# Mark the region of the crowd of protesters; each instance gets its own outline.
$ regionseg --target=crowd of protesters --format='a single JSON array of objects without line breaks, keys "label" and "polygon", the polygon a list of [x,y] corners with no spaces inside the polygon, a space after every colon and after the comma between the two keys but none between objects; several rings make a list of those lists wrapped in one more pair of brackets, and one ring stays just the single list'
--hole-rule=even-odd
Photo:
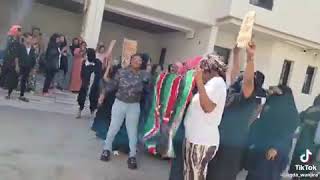
[{"label": "crowd of protesters", "polygon": [[[263,72],[254,70],[255,44],[250,44],[247,50],[247,61],[245,70],[241,73],[239,68],[240,56],[240,49],[235,48],[233,58],[232,65],[228,67],[224,65],[218,55],[210,55],[199,62],[199,67],[196,71],[195,77],[197,90],[186,112],[182,128],[176,136],[180,136],[179,140],[175,139],[176,158],[171,163],[170,179],[175,180],[185,179],[230,180],[235,180],[240,172],[244,169],[248,171],[247,180],[280,180],[284,171],[290,163],[289,156],[295,132],[300,123],[300,117],[296,107],[292,91],[289,87],[281,84],[263,90],[264,78]],[[144,69],[142,64],[148,64],[148,60],[139,55],[134,55],[131,60],[131,65],[125,69],[115,66],[114,71],[120,70],[116,73],[110,74],[106,80],[105,91],[100,102],[101,104],[92,127],[97,136],[105,140],[105,144],[101,156],[101,161],[110,161],[113,149],[129,153],[128,165],[129,169],[137,169],[136,146],[141,132],[140,128],[144,121],[145,111],[150,105],[144,106],[150,99],[150,85],[149,80],[163,70],[158,66]],[[185,63],[177,63],[169,66],[167,73],[175,73],[183,76],[186,71]],[[315,155],[319,150],[319,145],[309,147],[305,146],[296,148],[294,158],[299,158],[310,147]],[[314,118],[319,116],[320,110],[316,100],[317,108],[312,107],[314,111],[309,115]],[[308,137],[311,145],[316,132],[315,127],[307,133],[311,133],[313,137]],[[296,160],[291,163],[292,170],[300,163]],[[229,83],[225,83],[227,71],[231,77]],[[312,164],[319,160],[316,158],[308,163]],[[318,122],[313,122],[313,126],[317,126]]]},{"label": "crowd of protesters", "polygon": [[[42,94],[45,96],[50,96],[53,89],[66,90],[78,93],[81,88],[81,70],[82,64],[87,58],[87,43],[80,38],[74,38],[70,47],[67,42],[67,38],[63,34],[55,33],[51,36],[47,45],[45,45],[40,28],[34,27],[31,32],[24,31],[23,27],[16,25],[10,28],[5,48],[2,52],[2,59],[0,79],[0,86],[8,90],[7,99],[11,99],[13,90],[16,89],[20,90],[20,100],[27,102],[29,101],[25,96],[24,98],[25,91],[36,91],[37,80],[38,80],[37,75],[42,74],[45,78],[42,89]],[[101,48],[100,51],[102,53]]]},{"label": "crowd of protesters", "polygon": [[[174,142],[176,157],[171,164],[170,180],[235,180],[240,171],[244,169],[248,171],[247,180],[280,180],[283,172],[289,164],[289,156],[295,131],[300,124],[301,132],[291,165],[290,172],[298,173],[295,165],[301,163],[298,158],[309,148],[313,154],[318,154],[320,146],[313,141],[317,138],[315,134],[320,133],[319,122],[320,112],[318,96],[312,106],[299,115],[295,103],[292,91],[288,86],[280,85],[272,86],[268,90],[263,88],[265,78],[262,72],[255,70],[255,60],[256,46],[252,41],[246,49],[246,68],[240,73],[240,48],[233,48],[233,59],[231,64],[227,66],[222,57],[216,54],[212,54],[202,57],[194,67],[196,88],[184,116],[184,122],[179,129]],[[52,35],[46,48],[41,37],[40,28],[33,28],[32,32],[23,33],[22,26],[12,26],[8,34],[8,40],[4,55],[4,60],[0,77],[0,85],[8,90],[7,99],[11,99],[13,91],[20,84],[20,100],[26,102],[30,101],[25,97],[25,92],[28,88],[28,84],[36,84],[34,75],[40,72],[44,73],[45,79],[42,91],[43,96],[50,96],[50,89],[55,88],[78,93],[77,99],[79,107],[77,118],[81,118],[87,96],[90,102],[90,112],[95,116],[92,128],[98,137],[105,141],[101,156],[101,161],[110,161],[114,150],[120,150],[130,154],[127,162],[130,169],[138,169],[137,156],[137,146],[141,140],[143,125],[149,109],[155,80],[164,69],[161,65],[152,65],[150,56],[146,53],[132,55],[129,67],[122,67],[120,61],[113,61],[110,51],[106,51],[105,44],[98,44],[97,49],[87,48],[87,43],[80,38],[74,38],[69,46],[65,36],[57,33]],[[183,76],[189,68],[186,63],[177,63],[169,66],[167,72]],[[314,164],[319,160],[315,158],[308,164]]]}]

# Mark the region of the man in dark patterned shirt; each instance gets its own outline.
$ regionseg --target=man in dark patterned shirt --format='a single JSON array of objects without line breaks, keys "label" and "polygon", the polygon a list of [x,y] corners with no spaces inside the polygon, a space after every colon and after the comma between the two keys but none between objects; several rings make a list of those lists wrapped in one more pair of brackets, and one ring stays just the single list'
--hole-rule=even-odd
[{"label": "man in dark patterned shirt", "polygon": [[137,134],[140,111],[140,102],[145,85],[147,84],[150,76],[144,71],[140,70],[142,63],[142,58],[140,54],[132,55],[130,67],[125,68],[119,70],[116,75],[114,79],[109,81],[104,89],[107,91],[117,90],[115,103],[112,108],[112,112],[111,123],[107,135],[101,158],[102,161],[109,161],[111,156],[112,146],[113,141],[115,137],[120,129],[122,125],[124,120],[126,120],[126,128],[128,133],[129,141],[130,152],[128,162],[128,167],[131,169],[136,169],[137,167],[136,157]]},{"label": "man in dark patterned shirt", "polygon": [[245,149],[248,136],[249,126],[249,121],[257,106],[256,99],[255,84],[254,59],[256,47],[254,43],[250,43],[247,48],[247,62],[243,76],[243,80],[235,80],[239,73],[240,57],[239,48],[234,48],[234,58],[233,67],[231,73],[231,85],[228,90],[224,114],[219,127],[220,133],[220,147],[214,159],[209,163],[208,170],[207,180],[236,180],[236,177],[241,168],[242,156]]}]

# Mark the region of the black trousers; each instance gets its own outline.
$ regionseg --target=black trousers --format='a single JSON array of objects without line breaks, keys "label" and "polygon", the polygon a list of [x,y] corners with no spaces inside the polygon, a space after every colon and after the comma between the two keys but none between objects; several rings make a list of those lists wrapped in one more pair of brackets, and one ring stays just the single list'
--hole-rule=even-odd
[{"label": "black trousers", "polygon": [[29,78],[31,70],[31,68],[27,67],[21,67],[20,70],[20,96],[23,97],[26,90],[28,78]]},{"label": "black trousers", "polygon": [[0,79],[0,87],[5,87],[6,83],[5,85],[6,81],[6,76],[8,72],[8,67],[7,69],[5,65],[4,64],[1,68]]},{"label": "black trousers", "polygon": [[236,180],[237,174],[241,171],[241,167],[243,158],[244,148],[242,147],[238,147],[226,146],[222,144],[221,144],[217,153],[213,160],[209,163],[208,168],[207,180]]},{"label": "black trousers", "polygon": [[176,158],[173,159],[171,163],[170,173],[169,180],[184,180],[184,165],[183,148],[183,142],[181,141],[177,142],[174,142],[174,150],[176,154]]},{"label": "black trousers", "polygon": [[14,89],[17,88],[19,75],[16,71],[15,69],[15,65],[7,61],[4,63],[1,75],[1,81],[2,85],[8,89],[8,95],[10,96]]},{"label": "black trousers", "polygon": [[[28,79],[30,74],[31,68],[27,67],[20,67],[20,96],[23,97],[26,89]],[[14,89],[16,88],[17,80],[19,78],[18,74],[16,74],[14,69],[10,69],[12,70],[9,70],[9,77],[10,75],[9,80],[12,81],[16,81],[14,82],[8,82],[8,95],[10,96]],[[10,71],[11,71],[13,72],[10,73]]]},{"label": "black trousers", "polygon": [[43,93],[48,93],[50,86],[54,78],[56,71],[55,69],[47,69],[46,72],[45,80],[43,89]]},{"label": "black trousers", "polygon": [[275,160],[267,160],[265,156],[266,152],[251,152],[251,155],[250,155],[252,167],[248,169],[248,174],[246,180],[281,180],[281,173],[285,170],[287,163],[288,163],[287,158],[283,158],[282,154],[280,152],[277,156]]},{"label": "black trousers", "polygon": [[[90,88],[89,100],[90,102],[90,108],[91,112],[95,111],[96,110],[98,106],[99,92],[99,82],[97,81],[98,82],[94,82]],[[89,89],[89,84],[91,83],[83,83],[80,89],[77,100],[79,105],[79,109],[82,111],[84,109],[85,103]]]}]

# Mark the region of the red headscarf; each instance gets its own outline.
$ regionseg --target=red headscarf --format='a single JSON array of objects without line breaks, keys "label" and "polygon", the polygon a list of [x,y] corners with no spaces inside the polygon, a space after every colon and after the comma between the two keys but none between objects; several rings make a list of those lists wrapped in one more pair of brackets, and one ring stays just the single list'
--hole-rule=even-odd
[{"label": "red headscarf", "polygon": [[190,70],[191,69],[195,69],[200,63],[202,59],[202,56],[198,56],[192,59],[189,59],[186,63],[186,68]]},{"label": "red headscarf", "polygon": [[8,33],[9,36],[17,36],[19,32],[20,30],[21,32],[22,27],[19,25],[15,25],[11,26],[11,27]]}]

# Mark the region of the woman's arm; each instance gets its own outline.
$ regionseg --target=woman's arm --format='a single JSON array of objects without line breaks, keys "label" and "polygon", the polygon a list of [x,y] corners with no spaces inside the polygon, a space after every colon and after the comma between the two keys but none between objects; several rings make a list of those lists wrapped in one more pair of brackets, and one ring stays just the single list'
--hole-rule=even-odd
[{"label": "woman's arm", "polygon": [[255,54],[256,46],[254,43],[250,43],[248,46],[247,51],[247,63],[244,74],[244,79],[242,87],[244,97],[247,98],[249,98],[252,94],[254,90],[254,75],[255,71],[254,66],[254,58]]},{"label": "woman's arm", "polygon": [[103,76],[103,80],[107,82],[108,81],[110,80],[109,76],[111,69],[111,65],[108,63],[106,67],[106,68],[105,72]]},{"label": "woman's arm", "polygon": [[209,98],[205,89],[204,84],[198,83],[197,84],[199,94],[200,104],[202,108],[205,113],[212,113],[210,112],[214,111],[215,107],[216,107],[216,103],[212,102]]},{"label": "woman's arm", "polygon": [[112,58],[112,52],[116,42],[116,40],[112,40],[110,43],[110,44],[107,51],[105,52],[104,57],[104,62],[103,62],[106,67],[110,64],[111,64]]},{"label": "woman's arm", "polygon": [[108,92],[113,91],[118,89],[120,79],[120,75],[119,71],[118,71],[113,78],[114,79],[107,79],[109,80],[104,82],[106,82],[105,88],[105,91]]},{"label": "woman's arm", "polygon": [[198,90],[200,103],[201,107],[205,113],[209,113],[213,111],[215,108],[216,107],[216,103],[212,101],[211,100],[208,95],[205,88],[203,80],[203,71],[200,69],[198,69],[195,76],[195,79]]},{"label": "woman's arm", "polygon": [[233,59],[232,64],[227,68],[229,68],[228,72],[229,70],[230,78],[230,85],[234,83],[236,79],[239,75],[240,71],[240,49],[236,46],[233,50]]}]

